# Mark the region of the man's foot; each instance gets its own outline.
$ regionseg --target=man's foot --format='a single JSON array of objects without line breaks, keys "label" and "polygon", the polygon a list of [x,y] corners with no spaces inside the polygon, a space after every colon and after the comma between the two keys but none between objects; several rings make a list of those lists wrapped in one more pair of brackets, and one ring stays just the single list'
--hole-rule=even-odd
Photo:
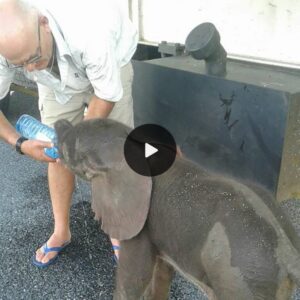
[{"label": "man's foot", "polygon": [[[70,242],[71,238],[71,234],[69,234],[65,236],[61,236],[61,237],[54,234],[52,234],[48,241],[47,240],[46,244],[48,248],[61,247],[61,246],[66,244],[66,243]],[[52,251],[45,253],[42,248],[43,248],[44,245],[43,245],[36,251],[35,260],[35,261],[39,262],[43,264],[47,264],[50,260],[57,256],[57,255],[59,251]]]},{"label": "man's foot", "polygon": [[46,242],[41,248],[44,254],[52,253],[54,252],[56,253],[54,257],[50,259],[47,263],[38,262],[36,259],[35,254],[32,259],[32,263],[36,266],[40,268],[45,268],[49,266],[55,262],[58,257],[58,256],[70,243],[70,241],[66,242],[61,246],[59,247],[51,247],[49,248]]},{"label": "man's foot", "polygon": [[114,253],[114,259],[117,263],[118,262],[119,256],[120,247],[120,243],[119,241],[115,239],[111,239],[112,246]]}]

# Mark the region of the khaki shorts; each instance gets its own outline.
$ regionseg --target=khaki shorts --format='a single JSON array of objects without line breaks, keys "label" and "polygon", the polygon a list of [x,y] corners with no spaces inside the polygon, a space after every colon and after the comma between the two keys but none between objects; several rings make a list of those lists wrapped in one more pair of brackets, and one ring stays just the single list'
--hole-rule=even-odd
[{"label": "khaki shorts", "polygon": [[[92,95],[88,93],[75,94],[66,104],[61,104],[56,101],[53,91],[44,85],[38,84],[39,98],[39,106],[42,122],[47,125],[53,127],[55,122],[60,119],[66,119],[73,124],[76,124],[83,120],[85,109],[91,99]],[[121,78],[123,89],[123,95],[122,99],[115,103],[114,107],[108,118],[116,120],[125,124],[133,128],[133,110],[132,89],[133,73],[132,64],[130,63],[121,68]]]}]

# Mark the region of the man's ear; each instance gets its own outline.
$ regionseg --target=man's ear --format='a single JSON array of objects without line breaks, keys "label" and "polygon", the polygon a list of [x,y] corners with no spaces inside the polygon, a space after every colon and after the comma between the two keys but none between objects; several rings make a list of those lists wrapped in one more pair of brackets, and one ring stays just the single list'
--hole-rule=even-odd
[{"label": "man's ear", "polygon": [[51,33],[51,30],[49,26],[49,21],[47,17],[43,15],[39,15],[39,25],[44,27],[46,31],[46,32]]}]

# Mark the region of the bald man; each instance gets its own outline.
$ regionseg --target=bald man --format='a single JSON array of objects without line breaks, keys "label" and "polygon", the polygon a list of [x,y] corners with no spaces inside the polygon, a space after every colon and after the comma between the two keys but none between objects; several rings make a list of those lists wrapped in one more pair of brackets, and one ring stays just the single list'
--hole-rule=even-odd
[{"label": "bald man", "polygon": [[[42,122],[52,127],[58,119],[66,119],[75,124],[85,119],[110,117],[133,127],[133,109],[131,93],[131,88],[133,73],[130,61],[135,51],[138,39],[136,30],[129,20],[112,0],[87,0],[83,2],[54,1],[50,1],[45,7],[37,7],[27,2],[18,0],[0,0],[0,99],[5,97],[8,92],[17,68],[22,69],[26,77],[37,82],[39,94],[39,106]],[[53,263],[62,249],[71,242],[71,235],[69,223],[69,213],[74,185],[74,175],[59,163],[46,156],[43,151],[44,147],[51,147],[50,143],[27,140],[20,136],[0,111],[0,137],[8,143],[14,146],[19,153],[27,155],[37,160],[48,163],[48,179],[54,218],[54,230],[46,243],[39,248],[33,258],[33,262],[36,266],[44,268]],[[112,240],[113,245],[118,249],[118,241]],[[88,108],[84,115],[86,104]]]}]

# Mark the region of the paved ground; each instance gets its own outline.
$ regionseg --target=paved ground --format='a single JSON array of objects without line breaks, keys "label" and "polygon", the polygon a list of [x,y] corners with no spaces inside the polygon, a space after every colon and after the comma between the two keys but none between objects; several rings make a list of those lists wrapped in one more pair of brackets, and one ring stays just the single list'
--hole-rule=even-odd
[{"label": "paved ground", "polygon": [[[26,157],[18,155],[6,144],[0,143],[1,158],[0,163],[0,271],[0,299],[112,299],[114,266],[110,244],[106,235],[100,231],[97,223],[93,220],[90,208],[90,189],[87,183],[78,181],[71,212],[72,228],[73,235],[72,243],[60,257],[57,263],[46,270],[40,270],[31,265],[30,261],[36,247],[42,243],[48,237],[52,230],[52,220],[46,176],[46,165],[31,160]],[[10,110],[8,117],[13,123],[23,112],[38,117],[36,100],[15,94],[12,98]],[[177,275],[173,283],[171,291],[171,299],[206,299],[197,289]],[[290,201],[285,206],[300,234],[300,201]],[[300,300],[299,290],[293,299]]]}]

